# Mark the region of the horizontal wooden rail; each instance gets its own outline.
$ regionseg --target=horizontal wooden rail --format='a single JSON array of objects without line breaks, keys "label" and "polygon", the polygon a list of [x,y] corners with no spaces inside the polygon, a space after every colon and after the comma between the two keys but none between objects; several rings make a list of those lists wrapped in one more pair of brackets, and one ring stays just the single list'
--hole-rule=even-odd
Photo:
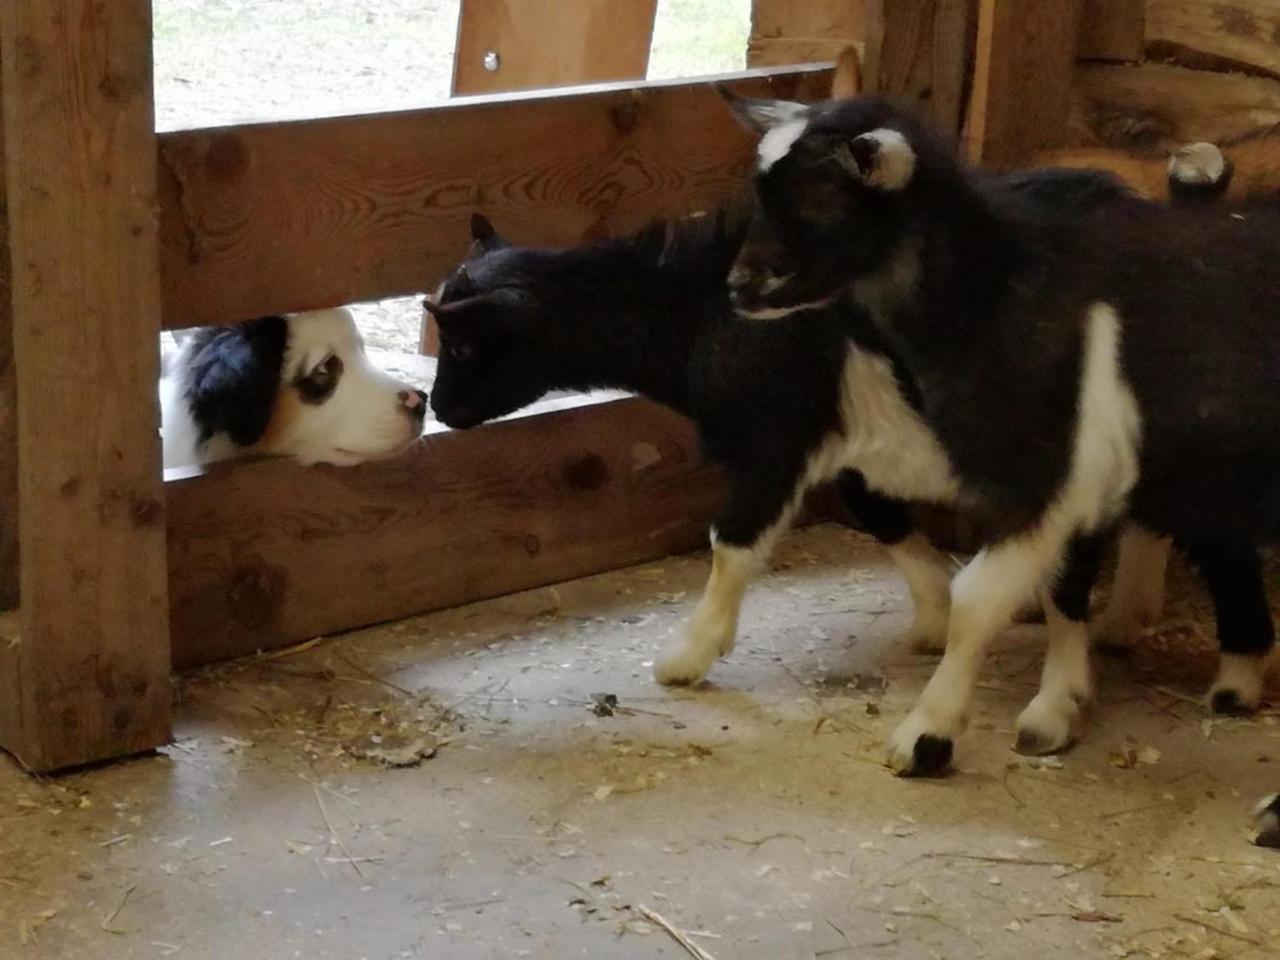
[{"label": "horizontal wooden rail", "polygon": [[490,424],[467,432],[437,432],[406,456],[348,469],[305,468],[284,460],[238,464],[167,483],[172,648],[175,666],[188,667],[330,633],[635,564],[704,545],[707,527],[722,498],[722,476],[701,460],[690,421],[647,401],[627,398]]},{"label": "horizontal wooden rail", "polygon": [[[708,208],[722,201],[739,186],[748,169],[752,138],[738,128],[705,78],[698,81],[608,84],[564,90],[465,98],[416,111],[170,132],[159,137],[162,317],[167,328],[229,322],[266,314],[425,291],[465,252],[467,219],[475,209],[488,213],[504,233],[531,244],[572,244],[590,236],[636,228],[652,217]],[[826,96],[831,74],[828,64],[737,73],[721,78],[749,93],[805,98]]]}]

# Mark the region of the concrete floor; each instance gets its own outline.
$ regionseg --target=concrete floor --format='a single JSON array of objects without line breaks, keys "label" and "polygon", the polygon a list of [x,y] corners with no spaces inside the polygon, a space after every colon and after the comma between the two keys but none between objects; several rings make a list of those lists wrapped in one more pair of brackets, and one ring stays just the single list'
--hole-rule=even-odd
[{"label": "concrete floor", "polygon": [[[1253,720],[1210,720],[1195,702],[1212,669],[1199,592],[1177,571],[1168,622],[1128,662],[1102,662],[1102,701],[1082,744],[1059,761],[1035,762],[1009,752],[1012,720],[1033,691],[1042,653],[1037,627],[1011,630],[988,667],[974,724],[959,746],[958,772],[942,782],[897,781],[880,766],[880,742],[926,681],[933,662],[891,645],[907,618],[903,587],[876,549],[849,531],[823,526],[795,535],[749,600],[740,647],[701,690],[661,690],[649,678],[655,648],[686,617],[707,573],[706,556],[676,559],[326,640],[306,650],[181,677],[178,740],[160,755],[39,782],[0,761],[0,957],[82,958],[680,958],[692,956],[642,910],[656,911],[715,959],[912,958],[1275,957],[1280,949],[1280,854],[1248,844],[1248,809],[1257,796],[1280,788],[1280,722],[1274,709]],[[435,744],[435,757],[391,770],[366,753],[409,743],[410,751]],[[617,695],[614,716],[593,715],[592,696]]]}]

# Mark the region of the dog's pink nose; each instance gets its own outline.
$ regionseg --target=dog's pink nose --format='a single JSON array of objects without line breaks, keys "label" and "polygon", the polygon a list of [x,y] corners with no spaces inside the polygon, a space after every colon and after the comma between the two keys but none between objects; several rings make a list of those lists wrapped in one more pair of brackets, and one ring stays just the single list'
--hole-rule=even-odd
[{"label": "dog's pink nose", "polygon": [[424,401],[420,391],[409,391],[407,390],[398,392],[398,397],[404,407],[410,410],[412,410],[422,405]]}]

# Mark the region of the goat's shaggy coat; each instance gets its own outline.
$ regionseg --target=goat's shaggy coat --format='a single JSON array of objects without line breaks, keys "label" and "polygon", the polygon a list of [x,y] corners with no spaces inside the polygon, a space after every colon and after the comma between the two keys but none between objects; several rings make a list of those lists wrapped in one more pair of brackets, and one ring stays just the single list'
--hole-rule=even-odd
[{"label": "goat's shaggy coat", "polygon": [[[556,388],[618,387],[642,393],[694,418],[706,453],[728,469],[729,499],[715,525],[713,574],[686,634],[673,640],[655,665],[658,680],[671,683],[697,682],[732,647],[743,591],[786,527],[807,488],[833,477],[859,524],[886,544],[908,583],[917,615],[909,636],[917,646],[939,650],[947,630],[951,565],[911,525],[902,498],[955,501],[959,492],[943,451],[921,419],[918,391],[889,350],[885,339],[861,310],[817,310],[804,325],[746,325],[734,317],[724,277],[742,242],[743,218],[732,213],[647,230],[633,237],[574,250],[542,251],[507,247],[482,217],[474,220],[472,255],[444,285],[438,304],[427,302],[440,323],[441,353],[431,404],[442,423],[464,428],[507,413]],[[1092,174],[1054,173],[1002,178],[998,187],[1039,203],[1070,207],[1109,202],[1121,195],[1110,181]]]},{"label": "goat's shaggy coat", "polygon": [[[952,153],[909,116],[882,100],[860,99],[789,111],[789,149],[781,156],[763,146],[756,184],[761,207],[730,279],[745,317],[794,315],[787,325],[813,323],[809,302],[839,302],[864,311],[919,389],[921,421],[945,457],[939,473],[955,485],[956,498],[1014,521],[1008,535],[979,554],[954,581],[946,654],[916,708],[890,739],[890,764],[902,773],[933,773],[949,764],[953,739],[963,730],[986,644],[1028,594],[1047,590],[1051,643],[1041,692],[1019,719],[1020,735],[1048,748],[1063,745],[1090,689],[1084,611],[1101,541],[1124,516],[1185,542],[1204,573],[1215,604],[1223,661],[1211,698],[1220,710],[1256,707],[1273,636],[1254,543],[1280,533],[1280,226],[1280,210],[1270,205],[1171,208],[1126,198],[1073,210],[1033,205],[958,165]],[[747,101],[738,112],[769,128],[783,107]]]}]

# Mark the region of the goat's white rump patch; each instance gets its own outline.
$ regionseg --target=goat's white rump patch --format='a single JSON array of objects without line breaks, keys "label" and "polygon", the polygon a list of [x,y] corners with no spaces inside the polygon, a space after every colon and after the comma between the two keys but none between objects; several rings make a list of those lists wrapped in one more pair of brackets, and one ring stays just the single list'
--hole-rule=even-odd
[{"label": "goat's white rump patch", "polygon": [[805,116],[799,115],[769,129],[763,136],[758,145],[758,170],[765,173],[777,162],[788,154],[796,141],[802,136],[809,122]]},{"label": "goat's white rump patch", "polygon": [[1219,148],[1211,143],[1199,142],[1183,146],[1172,154],[1168,163],[1168,173],[1171,178],[1183,184],[1210,184],[1220,182],[1226,170],[1226,161]]},{"label": "goat's white rump patch", "polygon": [[[904,189],[912,178],[916,164],[916,154],[904,135],[897,131],[887,128],[879,128],[854,138],[852,144],[839,147],[834,157],[849,173],[869,187],[890,192]],[[869,160],[859,161],[859,155],[869,155]]]}]

